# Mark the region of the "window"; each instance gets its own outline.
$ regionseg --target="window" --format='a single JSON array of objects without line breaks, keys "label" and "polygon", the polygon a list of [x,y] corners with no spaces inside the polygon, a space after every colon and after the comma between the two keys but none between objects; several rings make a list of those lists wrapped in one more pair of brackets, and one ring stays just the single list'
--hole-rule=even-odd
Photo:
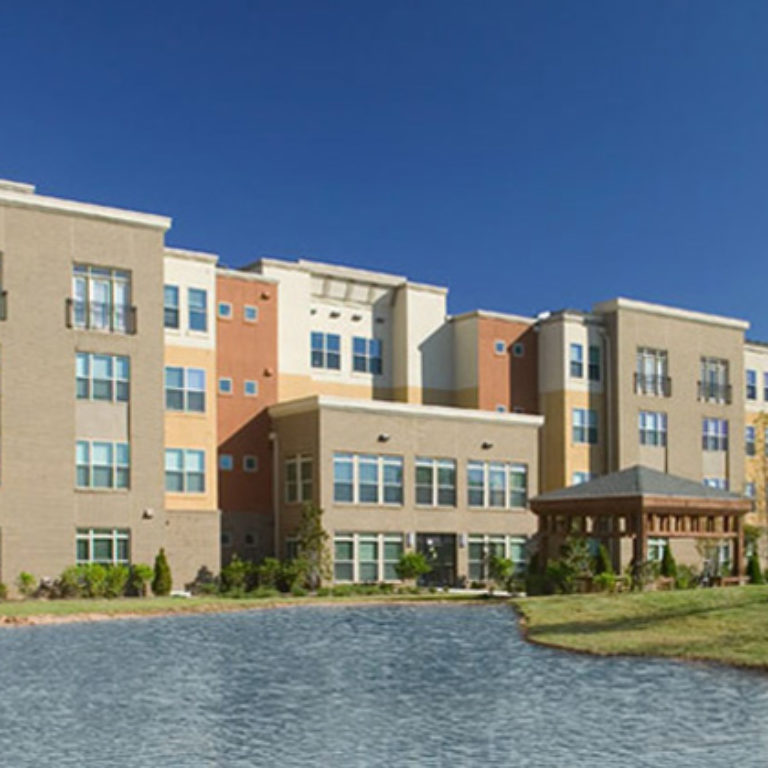
[{"label": "window", "polygon": [[513,562],[516,572],[520,573],[525,567],[526,561],[526,537],[516,536],[492,535],[470,535],[468,539],[468,557],[469,569],[468,576],[471,581],[485,581],[490,578],[489,569],[491,558],[496,557],[506,558]]},{"label": "window", "polygon": [[188,288],[188,324],[190,330],[200,332],[207,332],[208,323],[207,322],[207,293],[204,289]]},{"label": "window", "polygon": [[588,377],[590,381],[600,381],[601,377],[601,351],[599,346],[594,345],[590,345],[588,351]]},{"label": "window", "polygon": [[456,507],[456,461],[447,459],[417,458],[415,462],[416,505],[452,507]]},{"label": "window", "polygon": [[712,402],[729,403],[731,399],[731,390],[728,373],[728,361],[714,358],[701,358],[701,377],[699,383],[699,399]]},{"label": "window", "polygon": [[222,471],[232,471],[234,464],[233,460],[233,456],[229,454],[219,454],[219,469]]},{"label": "window", "polygon": [[659,563],[663,560],[664,551],[669,545],[668,539],[664,538],[649,538],[647,543],[648,551],[648,561]]},{"label": "window", "polygon": [[756,494],[756,486],[755,482],[746,482],[744,489],[744,495],[749,498],[755,498]]},{"label": "window", "polygon": [[130,564],[130,532],[126,529],[91,529],[77,529],[76,536],[76,564],[81,565],[95,563],[106,565]]},{"label": "window", "polygon": [[726,451],[728,448],[728,423],[725,419],[708,418],[704,418],[702,424],[702,448],[706,451]]},{"label": "window", "polygon": [[134,330],[131,303],[131,277],[129,272],[115,269],[75,264],[73,268],[73,291],[71,325],[76,328],[127,333]]},{"label": "window", "polygon": [[205,451],[193,449],[178,449],[172,448],[165,451],[165,473],[166,491],[170,493],[205,493]]},{"label": "window", "polygon": [[505,340],[494,340],[494,351],[496,355],[505,355],[507,349]]},{"label": "window", "polygon": [[575,343],[570,343],[570,376],[573,378],[583,378],[583,345]]},{"label": "window", "polygon": [[78,440],[76,444],[76,487],[82,489],[127,489],[130,484],[130,462],[129,447],[127,443],[121,443],[104,441]]},{"label": "window", "polygon": [[222,301],[218,303],[218,317],[222,319],[231,319],[233,312],[231,303]]},{"label": "window", "polygon": [[165,398],[167,410],[191,412],[205,412],[206,385],[206,375],[203,369],[177,367],[166,366],[165,371]]},{"label": "window", "polygon": [[502,404],[498,404],[495,408],[495,411],[499,413],[505,413],[508,411],[507,410],[506,406]]},{"label": "window", "polygon": [[467,466],[468,506],[473,507],[498,508],[514,508],[525,507],[527,503],[527,465],[516,463],[470,461]]},{"label": "window", "polygon": [[244,385],[244,392],[245,396],[254,397],[258,395],[258,382],[254,380],[245,380]]},{"label": "window", "polygon": [[747,426],[745,429],[745,449],[746,455],[750,457],[755,456],[756,452],[756,446],[755,442],[756,438],[755,426]]},{"label": "window", "polygon": [[313,490],[313,458],[308,455],[296,455],[286,459],[285,466],[285,502],[290,503],[312,502]]},{"label": "window", "polygon": [[727,479],[720,477],[705,477],[703,482],[705,486],[721,490],[728,490],[728,483]]},{"label": "window", "polygon": [[76,399],[97,400],[112,402],[125,402],[129,400],[130,365],[129,358],[124,356],[100,355],[88,353],[78,352],[76,356]]},{"label": "window", "polygon": [[768,372],[763,373],[763,399],[768,402]]},{"label": "window", "polygon": [[572,473],[572,485],[576,485],[588,482],[593,479],[593,475],[591,472],[581,471],[576,471]]},{"label": "window", "polygon": [[635,392],[639,394],[668,397],[671,393],[671,384],[668,374],[668,358],[665,350],[641,347],[637,349],[635,381]]},{"label": "window", "polygon": [[524,343],[515,343],[513,346],[513,356],[518,357],[524,357]]},{"label": "window", "polygon": [[311,332],[311,363],[312,367],[336,370],[340,370],[340,336],[336,334],[316,332]]},{"label": "window", "polygon": [[221,377],[223,378],[219,378],[219,394],[232,394],[233,384],[231,378]]},{"label": "window", "polygon": [[376,339],[368,339],[360,337],[353,337],[353,370],[359,372],[365,372],[380,375],[382,372],[382,345],[380,340]]},{"label": "window", "polygon": [[379,504],[400,505],[403,501],[403,458],[396,456],[338,453],[334,455],[334,501],[340,503]]},{"label": "window", "polygon": [[165,284],[164,289],[164,328],[178,329],[180,317],[179,298],[179,290],[178,286]]},{"label": "window", "polygon": [[258,321],[259,313],[258,307],[251,305],[244,305],[244,320],[247,322],[254,323]]},{"label": "window", "polygon": [[404,550],[402,536],[395,534],[367,533],[341,533],[334,536],[334,581],[339,582],[366,582],[397,581],[398,577],[395,569]]},{"label": "window", "polygon": [[749,400],[757,400],[757,371],[750,369],[746,369],[746,398]]},{"label": "window", "polygon": [[572,435],[573,443],[580,444],[597,444],[598,440],[598,424],[597,411],[592,409],[574,408],[572,411]]},{"label": "window", "polygon": [[664,413],[645,411],[641,411],[638,418],[639,424],[639,439],[641,445],[652,446],[667,446],[667,415]]},{"label": "window", "polygon": [[243,471],[249,473],[254,473],[258,471],[258,460],[257,456],[253,455],[245,455],[243,458]]}]

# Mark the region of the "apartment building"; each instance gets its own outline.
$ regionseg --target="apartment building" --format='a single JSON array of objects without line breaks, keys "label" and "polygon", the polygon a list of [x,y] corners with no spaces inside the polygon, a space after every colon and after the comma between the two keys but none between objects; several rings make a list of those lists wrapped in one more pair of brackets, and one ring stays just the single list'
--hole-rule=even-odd
[{"label": "apartment building", "polygon": [[[263,260],[242,269],[225,269],[214,254],[165,246],[169,218],[42,196],[30,185],[0,181],[0,580],[11,582],[22,569],[50,577],[74,562],[149,562],[162,545],[168,552],[177,587],[190,582],[202,568],[214,572],[235,553],[250,559],[291,553],[302,502],[312,501],[324,507],[335,554],[337,581],[388,580],[400,552],[413,548],[429,554],[436,566],[434,579],[451,583],[482,579],[485,554],[503,553],[521,562],[536,525],[526,499],[637,464],[755,497],[756,521],[765,521],[768,468],[768,345],[745,340],[748,322],[621,298],[597,304],[589,311],[564,309],[531,317],[481,310],[449,316],[446,287],[414,283],[403,276],[308,261]],[[650,551],[660,553],[663,542],[651,542]]]}]

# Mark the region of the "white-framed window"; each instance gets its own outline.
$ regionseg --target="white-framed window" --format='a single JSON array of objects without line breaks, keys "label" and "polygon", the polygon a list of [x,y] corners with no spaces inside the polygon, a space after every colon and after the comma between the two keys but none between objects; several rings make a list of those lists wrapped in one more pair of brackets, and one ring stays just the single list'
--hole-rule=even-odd
[{"label": "white-framed window", "polygon": [[589,345],[588,352],[588,377],[590,381],[600,382],[601,378],[601,351],[599,346],[595,345]]},{"label": "white-framed window", "polygon": [[757,371],[752,369],[746,369],[746,399],[751,400],[757,400]]},{"label": "white-framed window", "polygon": [[72,314],[72,325],[76,328],[111,332],[126,333],[133,331],[131,300],[131,273],[125,270],[79,264],[74,264],[72,276],[73,285]]},{"label": "white-framed window", "polygon": [[574,471],[572,474],[572,485],[576,485],[588,482],[594,477],[593,473],[586,471]]},{"label": "white-framed window", "polygon": [[457,498],[457,465],[455,460],[421,457],[417,457],[415,461],[415,496],[417,505],[440,507],[455,507]]},{"label": "white-framed window", "polygon": [[598,415],[595,409],[572,408],[572,441],[576,444],[598,444]]},{"label": "white-framed window", "polygon": [[231,378],[227,377],[221,377],[218,381],[218,389],[220,394],[228,395],[232,394],[233,388],[233,382]]},{"label": "white-framed window", "polygon": [[473,507],[509,509],[526,507],[527,503],[527,464],[489,461],[468,461],[467,469],[468,506]]},{"label": "white-framed window", "polygon": [[522,342],[518,342],[513,345],[513,357],[523,357],[525,352],[524,344]]},{"label": "white-framed window", "polygon": [[745,426],[745,450],[746,456],[751,457],[756,456],[756,431],[754,426]]},{"label": "white-framed window", "polygon": [[130,452],[128,443],[93,440],[76,440],[76,487],[80,489],[126,489],[130,487]]},{"label": "white-framed window", "polygon": [[378,339],[372,339],[361,337],[353,337],[353,348],[352,369],[356,372],[364,372],[376,375],[380,375],[383,369],[382,354],[382,342]]},{"label": "white-framed window", "polygon": [[219,454],[219,469],[222,471],[232,471],[234,465],[233,456],[230,454]]},{"label": "white-framed window", "polygon": [[705,486],[721,490],[728,490],[729,485],[727,479],[722,477],[705,477],[703,481]]},{"label": "white-framed window", "polygon": [[342,453],[334,453],[334,502],[340,503],[403,505],[403,460],[402,456]]},{"label": "white-framed window", "polygon": [[702,422],[702,448],[706,451],[728,451],[728,421],[724,419],[714,418],[704,418]]},{"label": "white-framed window", "polygon": [[205,451],[200,449],[190,449],[168,448],[165,451],[165,480],[166,492],[171,493],[198,494],[204,493],[206,488],[205,475]]},{"label": "white-framed window", "polygon": [[494,342],[494,352],[497,356],[501,356],[506,354],[507,350],[507,345],[505,341],[497,338]]},{"label": "white-framed window", "polygon": [[218,305],[218,317],[221,319],[225,319],[227,320],[232,319],[233,312],[233,308],[231,302],[219,301],[217,307]]},{"label": "white-framed window", "polygon": [[652,446],[667,446],[667,413],[647,411],[640,411],[638,415],[639,435],[639,441],[641,445]]},{"label": "white-framed window", "polygon": [[166,410],[201,413],[205,411],[206,387],[206,373],[204,369],[178,367],[172,366],[165,366],[165,400]]},{"label": "white-framed window", "polygon": [[113,402],[125,402],[129,401],[130,381],[130,359],[125,356],[106,355],[82,352],[78,352],[76,356],[76,399],[95,400]]},{"label": "white-framed window", "polygon": [[244,309],[244,322],[254,323],[258,322],[259,316],[259,310],[257,306],[245,304]]},{"label": "white-framed window", "polygon": [[311,502],[313,498],[313,456],[304,454],[287,457],[285,463],[285,503],[294,503]]},{"label": "white-framed window", "polygon": [[188,326],[191,331],[206,333],[208,329],[207,290],[196,288],[188,288]]},{"label": "white-framed window", "polygon": [[130,564],[130,533],[129,529],[109,528],[79,528],[76,532],[76,564],[81,565],[95,563],[106,565]]},{"label": "white-framed window", "polygon": [[313,331],[311,334],[311,366],[314,368],[322,368],[334,370],[340,370],[341,354],[341,340],[338,334],[318,332]]},{"label": "white-framed window", "polygon": [[636,356],[635,393],[663,397],[671,394],[668,370],[668,351],[643,347],[638,347]]},{"label": "white-framed window", "polygon": [[253,473],[257,472],[259,467],[258,462],[258,457],[254,455],[243,455],[242,467],[244,472],[249,473]]},{"label": "white-framed window", "polygon": [[669,545],[669,540],[666,538],[660,538],[649,538],[647,543],[648,551],[648,560],[651,562],[655,562],[659,563],[663,560],[664,551]]},{"label": "white-framed window", "polygon": [[399,534],[369,533],[339,533],[334,536],[334,582],[352,582],[373,583],[399,580],[395,569],[404,551],[403,535]]},{"label": "white-framed window", "polygon": [[248,397],[254,397],[258,396],[258,381],[254,380],[244,380],[244,395]]},{"label": "white-framed window", "polygon": [[516,573],[524,570],[527,561],[526,552],[527,539],[523,536],[492,535],[480,535],[470,534],[468,538],[468,576],[471,581],[486,581],[489,577],[489,565],[492,558],[497,557],[505,558],[513,561]]},{"label": "white-framed window", "polygon": [[164,327],[168,329],[179,329],[180,323],[179,286],[167,284],[164,287]]},{"label": "white-framed window", "polygon": [[699,383],[699,400],[722,403],[730,402],[731,397],[729,379],[728,361],[716,358],[702,357],[700,362],[701,368],[701,377]]},{"label": "white-framed window", "polygon": [[571,343],[569,349],[569,365],[570,377],[575,378],[583,378],[584,374],[584,358],[583,345],[578,343]]}]

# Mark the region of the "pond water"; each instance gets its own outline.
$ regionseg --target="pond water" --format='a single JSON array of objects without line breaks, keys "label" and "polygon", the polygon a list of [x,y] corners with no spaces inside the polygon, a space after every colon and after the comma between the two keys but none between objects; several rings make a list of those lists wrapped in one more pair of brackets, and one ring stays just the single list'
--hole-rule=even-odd
[{"label": "pond water", "polygon": [[768,763],[768,678],[755,673],[665,661],[590,658],[530,646],[521,640],[512,611],[504,606],[410,606],[314,607],[243,613],[0,630],[0,765],[12,768],[51,766],[145,767],[348,766],[527,766],[561,768],[615,766],[764,768]]}]

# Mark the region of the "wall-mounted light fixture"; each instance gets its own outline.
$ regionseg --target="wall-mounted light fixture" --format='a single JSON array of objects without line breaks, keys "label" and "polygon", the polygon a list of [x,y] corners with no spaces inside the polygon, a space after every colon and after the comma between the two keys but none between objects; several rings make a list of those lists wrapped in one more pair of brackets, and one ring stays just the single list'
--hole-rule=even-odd
[{"label": "wall-mounted light fixture", "polygon": [[460,535],[459,533],[459,547],[462,548],[466,548],[467,544],[467,536],[465,533],[461,533]]},{"label": "wall-mounted light fixture", "polygon": [[362,320],[362,315],[360,314],[353,314],[351,317],[352,321],[358,322]]},{"label": "wall-mounted light fixture", "polygon": [[146,520],[150,520],[154,518],[154,510],[150,508],[145,508],[143,511],[142,515],[142,519]]},{"label": "wall-mounted light fixture", "polygon": [[495,444],[491,441],[487,441],[487,440],[482,442],[481,446],[483,450],[487,450],[493,448]]},{"label": "wall-mounted light fixture", "polygon": [[391,438],[391,436],[387,433],[380,433],[377,438],[378,442],[388,442]]},{"label": "wall-mounted light fixture", "polygon": [[332,318],[338,318],[341,316],[341,312],[337,310],[332,310],[328,315]]},{"label": "wall-mounted light fixture", "polygon": [[406,532],[406,546],[410,549],[414,548],[415,542],[415,536],[413,532]]}]

